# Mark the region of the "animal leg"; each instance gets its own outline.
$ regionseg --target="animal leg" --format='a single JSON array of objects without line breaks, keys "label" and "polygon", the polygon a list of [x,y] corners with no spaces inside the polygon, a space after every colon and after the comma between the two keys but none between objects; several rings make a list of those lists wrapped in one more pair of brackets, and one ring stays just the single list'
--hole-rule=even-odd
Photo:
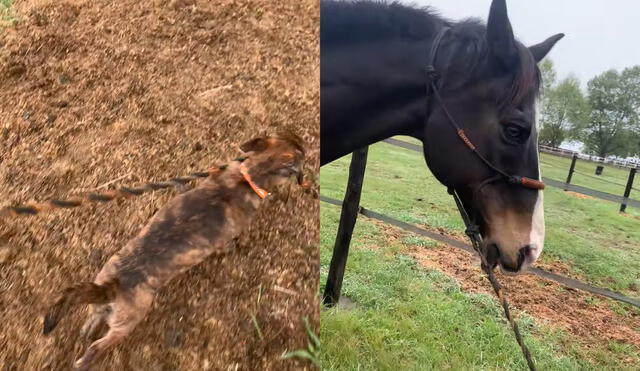
[{"label": "animal leg", "polygon": [[84,371],[88,370],[93,361],[102,354],[109,348],[119,343],[133,328],[132,326],[130,329],[117,329],[111,328],[104,337],[92,343],[81,358],[76,361],[73,368],[78,371]]},{"label": "animal leg", "polygon": [[93,341],[97,339],[104,330],[107,324],[107,319],[111,313],[111,309],[109,305],[92,305],[91,309],[91,313],[89,317],[85,323],[80,331],[80,337],[84,339]]},{"label": "animal leg", "polygon": [[150,308],[152,303],[153,297],[152,291],[139,289],[134,292],[130,292],[123,295],[119,295],[111,305],[111,313],[107,314],[109,329],[103,337],[93,342],[87,349],[81,358],[76,361],[74,365],[74,369],[80,371],[84,371],[88,370],[92,363],[102,355],[105,351],[119,343],[127,336],[144,317]]}]

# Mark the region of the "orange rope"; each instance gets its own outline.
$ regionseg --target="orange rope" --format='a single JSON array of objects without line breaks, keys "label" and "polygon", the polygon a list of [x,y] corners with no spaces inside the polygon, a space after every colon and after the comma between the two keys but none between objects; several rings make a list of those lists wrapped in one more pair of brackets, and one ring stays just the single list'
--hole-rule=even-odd
[{"label": "orange rope", "polygon": [[255,193],[262,199],[264,199],[268,194],[269,196],[269,192],[255,184],[252,179],[244,163],[243,162],[240,166],[240,172],[245,180],[250,186]]}]

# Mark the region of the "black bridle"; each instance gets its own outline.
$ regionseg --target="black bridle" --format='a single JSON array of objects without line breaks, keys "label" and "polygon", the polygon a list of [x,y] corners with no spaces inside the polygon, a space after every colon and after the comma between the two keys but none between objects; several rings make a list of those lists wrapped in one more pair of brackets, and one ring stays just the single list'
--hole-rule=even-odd
[{"label": "black bridle", "polygon": [[430,51],[426,68],[427,76],[426,98],[427,106],[427,110],[426,121],[430,113],[430,97],[432,93],[447,118],[447,120],[456,131],[457,135],[470,150],[488,167],[496,173],[496,176],[490,178],[482,182],[478,188],[488,183],[502,179],[506,180],[510,184],[516,185],[528,188],[540,190],[546,188],[543,182],[529,178],[508,173],[494,165],[481,154],[476,147],[466,135],[464,131],[452,116],[444,103],[437,86],[437,82],[442,75],[435,69],[435,63],[439,46],[445,34],[449,31],[449,27],[443,27],[435,38]]},{"label": "black bridle", "polygon": [[[545,188],[544,182],[529,178],[510,174],[495,166],[481,154],[452,116],[444,103],[438,89],[437,82],[442,75],[435,68],[435,63],[439,46],[445,34],[449,31],[449,27],[443,27],[436,36],[429,53],[426,69],[427,78],[426,99],[427,108],[425,122],[427,122],[430,114],[430,97],[432,93],[447,119],[447,120],[456,131],[457,135],[468,148],[488,167],[497,174],[485,180],[475,187],[475,192],[480,192],[481,188],[487,184],[500,180],[505,180],[508,184],[541,190]],[[486,274],[504,310],[506,316],[512,327],[517,341],[521,348],[530,370],[535,371],[535,365],[519,331],[518,326],[511,316],[506,298],[503,294],[501,285],[497,281],[490,266],[481,250],[482,238],[478,224],[470,218],[469,214],[464,206],[458,193],[453,187],[448,187],[448,193],[452,195],[466,227],[466,233],[470,239],[475,250],[480,257],[482,269]]]}]

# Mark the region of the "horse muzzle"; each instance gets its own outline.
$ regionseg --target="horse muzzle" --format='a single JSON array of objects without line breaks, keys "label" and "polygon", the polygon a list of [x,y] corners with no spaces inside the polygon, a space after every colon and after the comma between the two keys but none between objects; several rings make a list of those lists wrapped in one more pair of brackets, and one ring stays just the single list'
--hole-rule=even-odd
[{"label": "horse muzzle", "polygon": [[512,275],[521,273],[527,270],[535,261],[539,255],[538,248],[529,244],[521,247],[514,253],[505,252],[495,243],[490,243],[485,247],[484,252],[487,262],[492,270],[499,266],[502,272],[508,275]]}]

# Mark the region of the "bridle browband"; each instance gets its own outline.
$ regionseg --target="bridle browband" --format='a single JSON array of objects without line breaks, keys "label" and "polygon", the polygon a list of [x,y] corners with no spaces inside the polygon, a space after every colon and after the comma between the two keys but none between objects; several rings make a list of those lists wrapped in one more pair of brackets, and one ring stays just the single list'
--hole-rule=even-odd
[{"label": "bridle browband", "polygon": [[[430,116],[430,96],[432,92],[445,115],[447,120],[456,131],[457,135],[462,141],[483,163],[498,174],[483,181],[475,188],[475,192],[479,192],[485,185],[503,178],[509,184],[540,190],[545,188],[544,182],[538,180],[510,174],[495,166],[481,154],[452,116],[445,104],[440,94],[436,83],[442,75],[435,69],[435,64],[438,48],[445,34],[449,31],[449,27],[443,27],[436,36],[429,53],[426,69],[427,78],[426,97],[426,109],[425,124]],[[452,195],[466,227],[465,232],[470,239],[474,249],[480,257],[482,269],[486,274],[503,308],[506,317],[510,324],[530,370],[535,371],[535,367],[530,353],[523,340],[516,323],[512,318],[506,298],[503,294],[501,286],[496,279],[493,273],[493,267],[490,266],[481,250],[482,238],[478,224],[473,221],[465,208],[457,191],[452,187],[448,187],[448,193]]]}]

